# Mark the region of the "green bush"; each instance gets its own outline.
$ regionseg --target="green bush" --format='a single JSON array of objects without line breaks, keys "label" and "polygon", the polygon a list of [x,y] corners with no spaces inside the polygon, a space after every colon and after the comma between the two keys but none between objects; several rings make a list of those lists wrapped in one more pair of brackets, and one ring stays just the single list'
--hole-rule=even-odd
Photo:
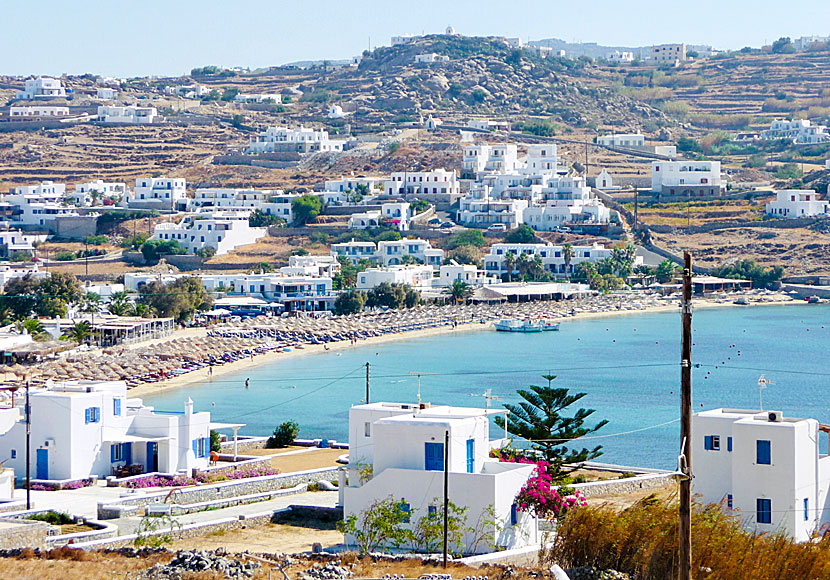
[{"label": "green bush", "polygon": [[300,429],[297,423],[293,421],[287,421],[278,426],[274,431],[272,435],[268,440],[266,444],[267,448],[282,448],[290,446],[294,441],[299,433]]},{"label": "green bush", "polygon": [[61,261],[70,261],[75,259],[76,255],[74,252],[68,251],[60,251],[55,257],[56,260]]},{"label": "green bush", "polygon": [[45,522],[52,525],[66,525],[74,523],[74,519],[69,515],[65,513],[52,510],[47,511],[49,512],[33,514],[27,517],[27,519]]},{"label": "green bush", "polygon": [[108,243],[108,237],[105,235],[93,235],[95,236],[90,236],[85,239],[85,243],[92,245],[102,245]]}]

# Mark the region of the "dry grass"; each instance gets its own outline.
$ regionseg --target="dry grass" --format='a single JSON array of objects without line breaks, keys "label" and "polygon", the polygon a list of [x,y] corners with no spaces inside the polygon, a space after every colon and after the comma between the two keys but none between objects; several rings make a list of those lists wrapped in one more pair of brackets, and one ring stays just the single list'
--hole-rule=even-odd
[{"label": "dry grass", "polygon": [[106,554],[65,548],[49,551],[36,558],[33,551],[27,549],[20,558],[5,558],[0,561],[0,577],[19,580],[62,580],[123,579],[126,573],[132,573],[147,569],[157,563],[169,560],[171,556],[163,554],[153,555],[137,558],[130,558],[114,554]]},{"label": "dry grass", "polygon": [[[676,561],[677,543],[677,508],[663,501],[647,499],[622,512],[608,507],[591,507],[574,511],[560,524],[556,543],[547,558],[565,567],[589,565],[602,569],[613,569],[630,574],[641,580],[661,580],[677,577]],[[830,540],[800,544],[778,535],[753,535],[742,530],[738,521],[725,516],[717,506],[696,509],[693,517],[692,536],[693,571],[711,569],[711,573],[693,575],[711,580],[743,580],[814,579],[830,577]]]},{"label": "dry grass", "polygon": [[271,461],[271,466],[283,473],[330,467],[335,467],[341,465],[335,462],[338,457],[346,453],[346,450],[336,449],[318,449],[310,452],[286,456],[275,455]]}]

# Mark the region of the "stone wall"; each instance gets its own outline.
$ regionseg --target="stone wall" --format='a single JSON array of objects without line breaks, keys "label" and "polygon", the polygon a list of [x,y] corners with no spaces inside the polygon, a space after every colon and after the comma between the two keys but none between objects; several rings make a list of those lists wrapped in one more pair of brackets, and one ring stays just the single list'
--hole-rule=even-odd
[{"label": "stone wall", "polygon": [[50,527],[48,523],[35,521],[17,520],[13,522],[4,521],[0,527],[0,549],[5,549],[26,547],[33,548],[45,548],[46,536]]},{"label": "stone wall", "polygon": [[585,497],[589,497],[614,494],[625,494],[643,490],[656,489],[675,484],[675,475],[672,473],[660,473],[613,480],[604,480],[579,484],[569,486],[579,491]]}]

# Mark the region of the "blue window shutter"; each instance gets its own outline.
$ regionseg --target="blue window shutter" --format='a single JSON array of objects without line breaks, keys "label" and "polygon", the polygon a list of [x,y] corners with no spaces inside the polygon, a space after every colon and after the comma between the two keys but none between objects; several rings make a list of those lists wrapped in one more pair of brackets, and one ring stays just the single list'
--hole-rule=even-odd
[{"label": "blue window shutter", "polygon": [[733,440],[731,436],[727,438],[727,450],[728,452],[732,452],[732,444]]},{"label": "blue window shutter", "polygon": [[809,498],[804,498],[803,502],[804,510],[804,521],[808,521],[809,519]]},{"label": "blue window shutter", "polygon": [[91,409],[90,408],[86,408],[88,409],[85,409],[85,423],[88,424],[91,422],[91,412],[90,414]]},{"label": "blue window shutter", "polygon": [[756,440],[756,463],[758,464],[771,465],[771,445],[769,440]]},{"label": "blue window shutter", "polygon": [[515,503],[511,505],[510,512],[510,521],[511,525],[516,525],[517,523],[517,507]]},{"label": "blue window shutter", "polygon": [[117,462],[116,461],[116,445],[114,444],[110,446],[111,454],[111,463]]},{"label": "blue window shutter", "polygon": [[132,459],[131,455],[132,449],[132,445],[129,443],[123,443],[122,446],[122,458],[128,465],[132,463]]},{"label": "blue window shutter", "polygon": [[468,439],[466,448],[467,454],[467,463],[466,467],[467,469],[467,473],[474,473],[474,439]]},{"label": "blue window shutter", "polygon": [[760,498],[756,500],[757,523],[762,524],[771,524],[771,499]]},{"label": "blue window shutter", "polygon": [[435,443],[427,442],[425,445],[425,470],[436,471],[441,471],[444,467],[444,443]]},{"label": "blue window shutter", "polygon": [[733,507],[733,496],[732,494],[728,494],[727,497],[727,505],[729,509],[732,509]]},{"label": "blue window shutter", "polygon": [[704,449],[707,450],[712,450],[713,445],[712,442],[712,436],[705,436],[704,439]]},{"label": "blue window shutter", "polygon": [[193,451],[195,456],[198,457],[198,441],[199,440],[195,439],[192,441],[192,445]]}]

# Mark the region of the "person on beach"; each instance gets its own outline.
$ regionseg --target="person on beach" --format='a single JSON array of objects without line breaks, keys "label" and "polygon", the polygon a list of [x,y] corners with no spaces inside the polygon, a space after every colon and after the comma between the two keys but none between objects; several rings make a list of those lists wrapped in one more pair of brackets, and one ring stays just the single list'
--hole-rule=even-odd
[{"label": "person on beach", "polygon": [[209,367],[208,375],[212,377],[213,373],[213,366],[212,363]]},{"label": "person on beach", "polygon": [[250,378],[246,378],[245,384],[245,388],[248,389],[249,389],[249,386]]}]

